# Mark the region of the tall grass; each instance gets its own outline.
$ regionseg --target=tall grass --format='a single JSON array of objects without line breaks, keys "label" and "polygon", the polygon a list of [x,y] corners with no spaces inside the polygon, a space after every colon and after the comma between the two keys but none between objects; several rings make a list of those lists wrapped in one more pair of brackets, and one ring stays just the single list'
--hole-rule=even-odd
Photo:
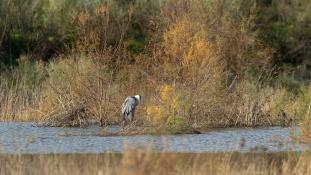
[{"label": "tall grass", "polygon": [[0,161],[2,165],[0,169],[2,173],[14,175],[25,174],[78,174],[135,174],[139,175],[148,174],[207,174],[219,175],[244,174],[251,175],[255,174],[274,175],[292,174],[297,175],[310,174],[310,167],[309,165],[310,157],[309,153],[304,153],[300,155],[285,153],[247,153],[243,154],[235,153],[206,153],[196,154],[158,153],[135,151],[128,150],[123,154],[79,154],[57,155],[0,155]]},{"label": "tall grass", "polygon": [[43,63],[41,62],[34,63],[30,61],[24,55],[19,61],[20,66],[14,70],[8,70],[4,72],[1,72],[0,77],[1,81],[0,86],[0,121],[8,121],[15,120],[21,121],[38,120],[37,116],[42,115],[38,110],[39,103],[42,99],[41,87],[46,75],[45,69]]}]

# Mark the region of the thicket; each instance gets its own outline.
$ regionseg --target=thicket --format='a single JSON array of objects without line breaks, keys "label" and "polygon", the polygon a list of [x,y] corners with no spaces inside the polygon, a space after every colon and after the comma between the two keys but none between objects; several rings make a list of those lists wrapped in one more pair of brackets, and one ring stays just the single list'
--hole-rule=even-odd
[{"label": "thicket", "polygon": [[[296,67],[297,63],[301,63],[309,57],[308,46],[310,39],[310,4],[308,0],[276,1],[264,1],[224,0],[218,1],[196,0],[158,0],[154,1],[142,0],[124,1],[120,0],[88,2],[76,1],[30,1],[6,0],[0,2],[0,50],[0,56],[2,64],[0,91],[0,104],[1,120],[42,120],[54,126],[63,125],[84,125],[91,119],[99,120],[103,124],[117,123],[121,120],[120,107],[126,95],[139,94],[144,98],[136,114],[138,123],[150,125],[176,133],[187,130],[191,127],[201,128],[208,127],[275,125],[288,125],[306,115],[309,100],[307,80],[296,79],[302,64]],[[294,63],[290,66],[285,64]]]}]

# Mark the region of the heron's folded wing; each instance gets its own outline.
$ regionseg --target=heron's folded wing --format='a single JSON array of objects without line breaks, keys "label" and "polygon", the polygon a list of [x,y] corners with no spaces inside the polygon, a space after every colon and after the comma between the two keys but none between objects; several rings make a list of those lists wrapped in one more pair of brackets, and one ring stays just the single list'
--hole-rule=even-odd
[{"label": "heron's folded wing", "polygon": [[122,114],[128,114],[132,112],[134,110],[135,106],[135,99],[131,98],[133,97],[127,97],[122,106]]}]

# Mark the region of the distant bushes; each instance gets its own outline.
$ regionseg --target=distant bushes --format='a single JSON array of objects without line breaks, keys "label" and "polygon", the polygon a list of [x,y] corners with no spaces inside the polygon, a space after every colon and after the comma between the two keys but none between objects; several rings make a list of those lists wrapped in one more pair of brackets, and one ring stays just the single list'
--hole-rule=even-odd
[{"label": "distant bushes", "polygon": [[33,55],[33,58],[44,60],[46,60],[57,54],[64,52],[73,40],[73,29],[70,22],[73,11],[77,3],[73,1],[71,2],[63,0],[64,1],[34,0],[28,0],[24,1],[16,0],[3,0],[0,4],[0,59],[1,63],[12,65],[17,64],[16,59],[20,57],[21,54]]},{"label": "distant bushes", "polygon": [[[37,59],[47,60],[60,54],[67,53],[73,48],[84,49],[94,47],[101,49],[107,47],[119,47],[120,42],[131,54],[129,62],[133,63],[133,57],[144,51],[144,47],[148,42],[158,40],[162,38],[153,34],[160,34],[167,25],[179,19],[180,15],[189,12],[187,8],[194,8],[195,3],[182,1],[174,2],[167,0],[148,1],[144,0],[122,1],[104,1],[106,0],[88,2],[63,0],[59,1],[43,0],[28,0],[24,1],[14,0],[5,0],[0,2],[0,51],[1,62],[7,64],[17,64],[16,59],[22,54],[31,54]],[[224,45],[229,43],[230,47],[222,47],[227,50],[223,52],[232,61],[232,67],[246,64],[230,57],[240,57],[231,50],[238,50],[245,47],[251,47],[247,52],[251,55],[250,59],[264,53],[256,52],[257,47],[275,50],[272,61],[278,64],[286,63],[299,64],[310,55],[309,49],[311,33],[309,24],[311,19],[310,4],[308,0],[254,1],[234,0],[236,1],[204,1],[198,12],[191,12],[193,16],[203,19],[205,16],[208,24],[214,24],[209,26],[210,38]],[[252,35],[259,35],[265,42],[258,42],[252,39]],[[229,34],[236,36],[228,39]],[[237,27],[242,30],[230,30]],[[222,23],[225,19],[227,24]],[[221,34],[222,40],[218,38]],[[260,63],[266,61],[261,59]],[[247,28],[252,30],[243,30]]]},{"label": "distant bushes", "polygon": [[105,47],[116,47],[120,42],[129,41],[135,41],[136,45],[130,43],[128,47],[132,53],[138,52],[142,50],[142,46],[137,45],[138,42],[143,43],[148,29],[144,26],[148,19],[148,15],[157,9],[156,2],[152,2],[148,3],[144,1],[123,3],[116,1],[91,2],[62,0],[58,1],[44,0],[28,0],[24,1],[16,0],[5,0],[0,2],[0,63],[7,65],[17,65],[17,60],[21,54],[32,55],[32,58],[47,61],[52,58],[64,53],[68,53],[73,49],[84,49],[94,47],[101,49]]},{"label": "distant bushes", "polygon": [[311,4],[309,0],[273,0],[268,3],[262,3],[265,1],[258,1],[258,2],[257,27],[260,33],[268,44],[276,50],[275,55],[273,61],[278,64],[287,63],[296,65],[308,60],[308,57],[310,57],[310,51],[311,32],[310,28],[311,18]]}]

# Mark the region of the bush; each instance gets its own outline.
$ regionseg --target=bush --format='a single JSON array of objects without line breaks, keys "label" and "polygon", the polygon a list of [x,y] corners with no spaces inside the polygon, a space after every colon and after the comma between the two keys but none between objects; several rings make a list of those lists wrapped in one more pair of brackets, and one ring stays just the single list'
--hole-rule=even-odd
[{"label": "bush", "polygon": [[120,97],[118,84],[115,84],[113,79],[112,72],[109,71],[105,65],[97,61],[94,55],[92,60],[89,56],[78,56],[78,57],[67,59],[65,58],[50,64],[48,70],[49,77],[44,84],[44,94],[45,98],[40,106],[40,110],[47,115],[51,112],[55,111],[59,111],[59,113],[70,110],[77,107],[77,106],[84,105],[86,116],[90,119],[97,119],[98,121],[102,121],[106,123],[119,121],[121,118],[116,118],[117,114],[119,114],[118,109],[121,101]]},{"label": "bush", "polygon": [[311,33],[307,26],[311,23],[311,6],[309,0],[271,0],[269,4],[263,4],[259,3],[257,18],[257,27],[261,35],[269,45],[276,49],[276,53],[273,59],[274,62],[278,64],[289,63],[293,65],[301,64],[303,61],[307,61],[310,55],[310,51],[307,51],[310,43],[307,42],[311,40]]},{"label": "bush", "polygon": [[0,2],[0,35],[1,33],[0,42],[0,63],[17,65],[17,60],[21,54],[33,55],[37,59],[46,60],[56,55],[60,52],[67,51],[67,48],[73,40],[73,28],[70,24],[70,19],[74,9],[78,3],[74,1],[63,0],[61,1],[48,1],[28,0],[24,1],[14,0],[4,0]]},{"label": "bush", "polygon": [[151,101],[149,102],[150,104],[146,106],[146,110],[148,118],[155,124],[157,124],[161,125],[164,123],[166,123],[169,116],[173,116],[177,115],[185,117],[188,113],[189,109],[189,98],[183,93],[179,90],[177,90],[174,86],[165,84],[167,85],[161,85],[159,92],[159,97],[160,101]]},{"label": "bush", "polygon": [[190,131],[191,130],[191,126],[188,123],[183,117],[173,116],[169,116],[167,119],[166,123],[166,127],[169,132],[173,134],[177,134],[186,133]]},{"label": "bush", "polygon": [[311,95],[310,93],[311,91],[310,86],[305,86],[307,87],[302,87],[300,92],[294,104],[295,114],[298,116],[296,117],[302,118],[307,115],[308,115],[308,112],[311,99]]}]

